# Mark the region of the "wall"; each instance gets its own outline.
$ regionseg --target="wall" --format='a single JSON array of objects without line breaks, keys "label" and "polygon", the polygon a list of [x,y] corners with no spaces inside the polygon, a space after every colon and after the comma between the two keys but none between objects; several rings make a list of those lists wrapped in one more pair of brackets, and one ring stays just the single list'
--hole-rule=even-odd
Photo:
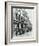
[{"label": "wall", "polygon": [[7,0],[10,1],[17,1],[28,2],[32,2],[39,3],[39,0]]},{"label": "wall", "polygon": [[[0,46],[4,46],[4,41],[6,40],[4,38],[6,37],[4,35],[5,35],[5,19],[4,18],[5,18],[5,10],[4,10],[5,8],[4,8],[4,2],[8,0],[0,0]],[[13,44],[12,46],[39,46],[39,44],[37,45],[37,43],[19,43],[19,44]],[[39,3],[39,0],[13,0],[13,1],[22,1],[23,2],[24,1],[24,2],[35,2],[35,3],[37,2],[37,3]],[[8,1],[9,1],[9,0]],[[9,45],[8,45],[9,46]]]}]

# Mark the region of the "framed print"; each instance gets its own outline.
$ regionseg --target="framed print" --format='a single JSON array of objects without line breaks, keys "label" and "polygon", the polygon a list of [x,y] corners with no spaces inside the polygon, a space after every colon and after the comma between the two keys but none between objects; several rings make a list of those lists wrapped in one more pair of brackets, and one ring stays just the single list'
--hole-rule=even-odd
[{"label": "framed print", "polygon": [[18,42],[22,42],[20,41],[24,42],[26,41],[26,42],[30,41],[37,42],[37,31],[38,33],[37,29],[38,25],[37,27],[37,3],[33,3],[23,2],[7,2],[7,3],[6,7],[7,6],[6,10],[7,8],[6,13],[6,31],[7,33],[6,34],[7,38],[7,42],[9,43]]}]

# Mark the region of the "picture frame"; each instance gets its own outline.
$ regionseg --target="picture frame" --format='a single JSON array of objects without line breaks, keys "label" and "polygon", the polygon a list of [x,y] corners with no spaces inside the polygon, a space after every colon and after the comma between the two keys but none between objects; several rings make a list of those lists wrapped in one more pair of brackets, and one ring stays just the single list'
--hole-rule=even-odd
[{"label": "picture frame", "polygon": [[[38,24],[38,13],[37,12],[38,9],[37,9],[37,3],[29,3],[29,2],[13,2],[13,1],[8,1],[6,2],[6,12],[5,13],[6,13],[5,15],[6,15],[5,18],[7,20],[5,21],[5,37],[7,38],[5,40],[7,40],[5,41],[7,44],[10,44],[10,43],[18,43],[18,42],[38,42],[38,25],[37,25]],[[16,17],[16,15],[18,16]],[[25,25],[27,25],[26,27]],[[28,23],[26,24],[26,23]],[[24,16],[23,15],[24,15]],[[27,22],[26,22],[27,21]],[[26,33],[25,33],[26,32]]]}]

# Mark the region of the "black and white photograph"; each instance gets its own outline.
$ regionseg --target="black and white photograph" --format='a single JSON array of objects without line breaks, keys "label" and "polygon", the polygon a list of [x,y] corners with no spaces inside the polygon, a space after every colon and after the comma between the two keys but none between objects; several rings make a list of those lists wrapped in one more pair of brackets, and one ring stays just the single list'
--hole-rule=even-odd
[{"label": "black and white photograph", "polygon": [[11,13],[12,11],[11,16],[11,39],[14,40],[12,39],[16,40],[14,39],[19,39],[22,38],[20,39],[24,38],[28,39],[29,38],[33,38],[33,32],[32,34],[33,30],[33,19],[34,11],[34,7],[13,7],[12,5],[12,8]]},{"label": "black and white photograph", "polygon": [[29,9],[19,8],[13,8],[13,26],[12,24],[13,27],[11,33],[12,31],[11,35],[12,33],[11,37],[12,36],[11,38],[16,37],[14,36],[19,37],[17,36],[22,37],[27,36],[31,34],[27,34],[32,32],[32,19],[33,9]]},{"label": "black and white photograph", "polygon": [[[7,2],[7,9],[6,9],[6,31],[7,33],[6,33],[6,38],[8,38],[6,39],[7,43],[14,43],[15,42],[17,43],[17,42],[37,42],[37,28],[38,28],[37,23],[39,22],[37,21],[37,3],[23,3],[23,2]],[[7,39],[9,39],[7,40]]]}]

